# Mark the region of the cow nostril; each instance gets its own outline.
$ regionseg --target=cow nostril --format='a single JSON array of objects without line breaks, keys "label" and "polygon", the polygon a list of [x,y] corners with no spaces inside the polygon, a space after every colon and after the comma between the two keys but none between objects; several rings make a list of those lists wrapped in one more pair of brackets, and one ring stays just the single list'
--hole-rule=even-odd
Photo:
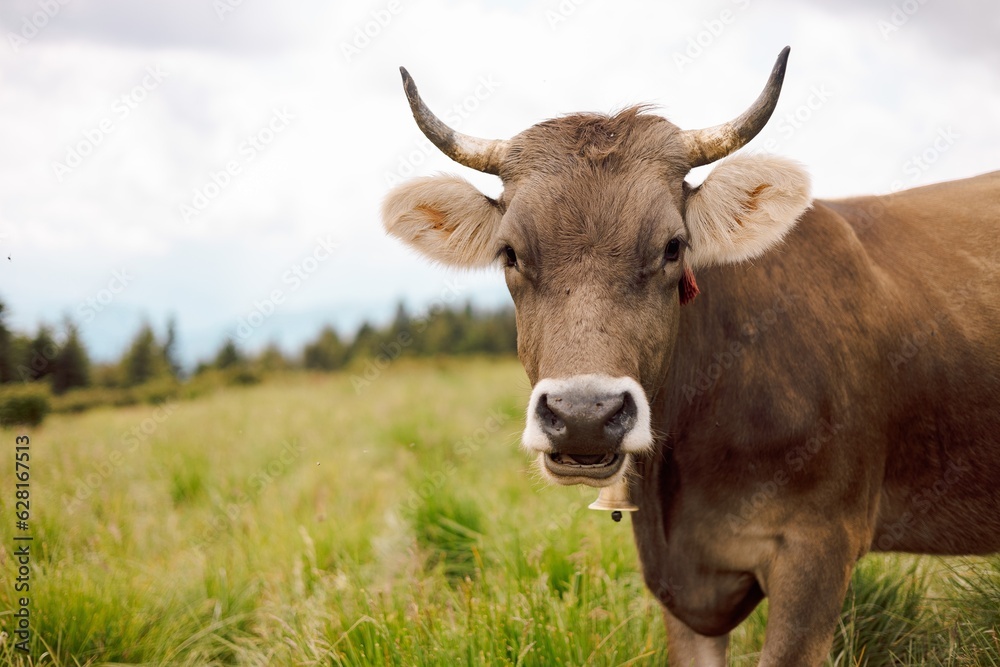
[{"label": "cow nostril", "polygon": [[636,402],[632,394],[625,391],[620,393],[604,393],[587,395],[583,392],[567,395],[544,393],[539,395],[533,417],[535,422],[554,447],[571,447],[578,453],[592,454],[603,453],[608,449],[616,447],[624,436],[635,426],[637,411]]},{"label": "cow nostril", "polygon": [[637,407],[634,399],[630,392],[625,392],[622,396],[621,406],[610,418],[606,423],[606,428],[615,431],[627,432],[634,426],[637,414]]},{"label": "cow nostril", "polygon": [[[539,397],[536,413],[540,421],[544,431],[552,435],[564,429],[565,425],[562,419],[550,408],[548,403],[549,397],[546,393]],[[556,397],[555,401],[558,402],[560,399]]]}]

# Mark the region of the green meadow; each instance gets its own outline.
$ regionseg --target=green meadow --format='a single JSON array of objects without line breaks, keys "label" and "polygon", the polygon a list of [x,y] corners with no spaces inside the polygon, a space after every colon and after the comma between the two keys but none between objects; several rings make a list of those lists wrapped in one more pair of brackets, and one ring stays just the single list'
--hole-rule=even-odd
[{"label": "green meadow", "polygon": [[[69,666],[92,665],[663,665],[668,650],[658,605],[644,589],[629,525],[585,508],[596,497],[593,489],[552,487],[543,482],[517,444],[529,387],[517,360],[447,360],[395,361],[364,387],[352,381],[352,373],[276,375],[259,385],[221,390],[190,400],[52,415],[38,428],[0,430],[0,572],[0,664]],[[833,665],[1000,665],[1000,560],[876,555],[865,558],[855,575],[831,658]],[[30,652],[15,650],[16,568],[14,535],[31,534]],[[24,432],[30,437],[30,530],[18,531],[14,522],[15,437]],[[767,612],[765,603],[732,635],[731,665],[754,665],[762,645]]]}]

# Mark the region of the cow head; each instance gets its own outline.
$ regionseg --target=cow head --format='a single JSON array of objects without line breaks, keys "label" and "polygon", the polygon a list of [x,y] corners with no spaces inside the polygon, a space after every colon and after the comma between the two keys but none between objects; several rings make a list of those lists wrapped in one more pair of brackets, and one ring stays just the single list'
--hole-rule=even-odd
[{"label": "cow head", "polygon": [[523,438],[525,449],[537,454],[545,476],[561,484],[611,485],[626,476],[632,457],[651,450],[654,441],[649,398],[664,384],[674,351],[683,295],[693,296],[693,273],[704,267],[753,259],[779,241],[809,204],[808,177],[796,163],[772,156],[735,156],[722,163],[695,189],[684,181],[690,169],[725,157],[751,140],[769,119],[777,101],[789,49],[784,49],[762,94],[749,109],[730,123],[688,132],[637,106],[614,115],[576,114],[540,123],[508,140],[485,140],[457,133],[442,122],[425,106],[409,73],[401,69],[406,93],[419,128],[440,149],[459,163],[502,178],[503,194],[495,201],[459,177],[441,175],[416,179],[394,189],[385,200],[382,215],[387,231],[433,260],[456,267],[501,266],[516,308],[519,356],[533,386]]}]

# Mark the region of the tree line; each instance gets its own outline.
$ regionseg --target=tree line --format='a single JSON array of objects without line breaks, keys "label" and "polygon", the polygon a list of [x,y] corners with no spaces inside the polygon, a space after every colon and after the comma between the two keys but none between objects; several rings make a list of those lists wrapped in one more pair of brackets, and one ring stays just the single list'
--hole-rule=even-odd
[{"label": "tree line", "polygon": [[177,322],[171,318],[161,336],[149,323],[142,324],[120,357],[111,363],[94,363],[80,336],[78,327],[68,316],[62,323],[59,331],[48,325],[39,326],[34,334],[13,331],[8,327],[6,306],[0,301],[0,385],[31,384],[43,385],[56,396],[87,388],[126,389],[166,382],[181,383],[209,373],[227,373],[237,382],[251,382],[270,372],[303,369],[317,371],[334,371],[381,356],[488,355],[507,355],[516,353],[516,330],[512,309],[480,310],[469,304],[455,308],[435,308],[424,314],[413,315],[400,303],[390,323],[380,326],[365,321],[351,338],[343,336],[331,326],[326,326],[298,352],[288,354],[272,343],[256,354],[243,350],[231,339],[226,340],[212,357],[197,364],[192,373],[187,373],[178,359]]}]

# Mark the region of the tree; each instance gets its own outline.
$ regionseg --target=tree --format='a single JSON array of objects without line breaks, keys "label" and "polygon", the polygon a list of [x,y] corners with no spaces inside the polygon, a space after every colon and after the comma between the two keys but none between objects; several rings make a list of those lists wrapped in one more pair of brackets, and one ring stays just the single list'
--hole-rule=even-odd
[{"label": "tree", "polygon": [[168,370],[174,378],[179,378],[182,372],[182,367],[177,355],[177,331],[176,318],[172,315],[168,321],[167,326],[166,339],[163,346],[163,358]]},{"label": "tree", "polygon": [[35,373],[30,366],[31,360],[32,338],[20,333],[13,333],[10,342],[10,358],[13,366],[11,382],[28,382],[35,379]]},{"label": "tree", "polygon": [[53,393],[60,394],[77,387],[84,387],[90,385],[90,361],[86,351],[79,337],[79,333],[75,324],[67,318],[65,325],[67,333],[65,342],[52,362],[52,372],[51,376]]},{"label": "tree", "polygon": [[12,339],[12,335],[5,322],[6,316],[6,306],[0,301],[0,383],[8,383],[14,381],[15,377],[15,367],[16,363],[13,356]]},{"label": "tree", "polygon": [[349,359],[363,358],[375,356],[378,351],[378,345],[382,338],[378,331],[368,322],[364,322],[358,330],[349,348],[348,355]]},{"label": "tree", "polygon": [[123,370],[120,363],[99,363],[91,365],[91,385],[106,388],[118,388],[124,385],[122,377]]},{"label": "tree", "polygon": [[412,331],[413,325],[412,320],[406,310],[404,302],[400,301],[397,306],[395,315],[387,336],[388,340],[397,340],[400,334],[412,335]]},{"label": "tree", "polygon": [[216,368],[221,370],[242,364],[244,360],[243,356],[231,338],[225,342],[216,355],[213,365]]},{"label": "tree", "polygon": [[126,386],[134,386],[146,382],[166,373],[166,366],[162,352],[157,343],[155,335],[150,325],[147,321],[141,327],[122,361],[123,379]]},{"label": "tree", "polygon": [[53,370],[53,361],[57,356],[60,349],[53,338],[50,328],[43,324],[39,328],[35,338],[31,340],[18,363],[17,374],[20,380],[25,381],[40,380],[50,375]]},{"label": "tree", "polygon": [[328,371],[338,369],[344,366],[348,359],[348,349],[332,327],[326,326],[315,341],[306,345],[303,355],[303,364],[307,369]]},{"label": "tree", "polygon": [[462,354],[470,351],[465,343],[466,326],[461,313],[448,309],[432,311],[427,320],[427,325],[422,334],[422,340],[421,349],[424,353],[433,355],[440,354]]},{"label": "tree", "polygon": [[280,372],[289,370],[292,366],[292,364],[276,342],[270,342],[261,352],[257,357],[255,361],[255,366],[265,373]]}]

